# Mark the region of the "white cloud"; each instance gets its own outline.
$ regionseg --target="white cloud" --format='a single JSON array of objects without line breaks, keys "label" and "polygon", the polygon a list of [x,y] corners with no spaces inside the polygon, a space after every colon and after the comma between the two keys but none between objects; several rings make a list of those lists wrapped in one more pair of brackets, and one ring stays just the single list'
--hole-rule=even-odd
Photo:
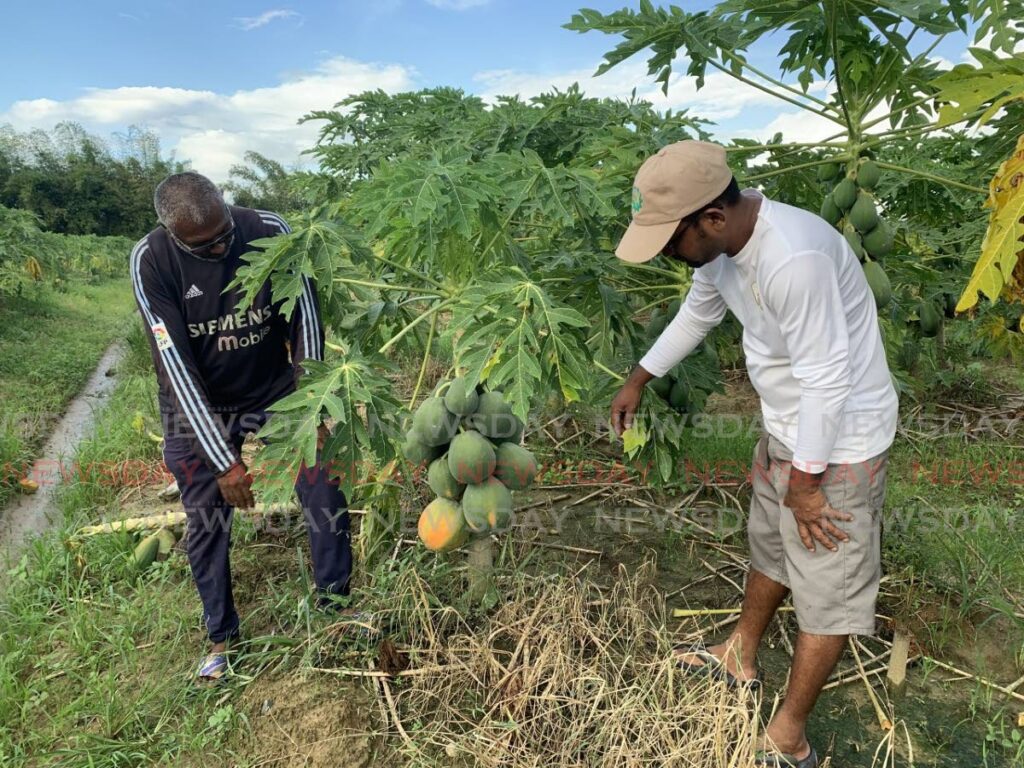
[{"label": "white cloud", "polygon": [[[496,70],[480,72],[473,77],[482,89],[481,97],[492,102],[497,96],[519,94],[525,98],[556,88],[564,90],[576,82],[589,97],[629,98],[634,88],[638,98],[650,101],[659,110],[688,108],[696,116],[718,121],[736,117],[747,107],[779,106],[780,102],[775,96],[741,82],[726,74],[712,71],[706,76],[704,87],[698,91],[695,78],[676,71],[671,77],[667,96],[647,72],[646,63],[629,60],[599,77],[592,76],[595,68],[574,70],[560,73],[539,74],[512,70]],[[824,83],[814,83],[811,92],[824,91]]]},{"label": "white cloud", "polygon": [[460,11],[488,4],[492,0],[426,0],[429,4],[438,8],[446,10],[451,10]]},{"label": "white cloud", "polygon": [[284,19],[300,15],[293,10],[283,9],[274,9],[263,13],[258,16],[252,17],[240,17],[235,19],[243,30],[248,31],[262,27],[277,19]]},{"label": "white cloud", "polygon": [[68,120],[82,123],[87,129],[101,134],[122,130],[133,123],[157,131],[165,148],[173,150],[179,159],[192,161],[193,168],[218,181],[226,181],[230,166],[241,161],[245,151],[254,150],[288,165],[300,163],[302,151],[313,146],[320,126],[316,123],[297,125],[298,119],[312,110],[328,109],[348,95],[375,89],[394,92],[416,87],[416,72],[402,66],[365,63],[341,57],[324,60],[314,72],[297,74],[276,85],[230,93],[155,86],[130,86],[106,89],[89,89],[79,97],[63,101],[40,99],[15,102],[0,118],[0,124],[11,123],[16,129],[51,128],[58,122]]}]

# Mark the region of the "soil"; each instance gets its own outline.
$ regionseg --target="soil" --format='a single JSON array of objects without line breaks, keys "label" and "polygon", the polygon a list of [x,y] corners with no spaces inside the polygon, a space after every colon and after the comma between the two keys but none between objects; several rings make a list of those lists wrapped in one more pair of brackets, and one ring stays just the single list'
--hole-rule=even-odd
[{"label": "soil", "polygon": [[290,672],[285,674],[261,675],[246,687],[239,705],[249,721],[249,728],[240,733],[234,751],[239,758],[239,765],[265,765],[280,768],[333,768],[342,764],[351,768],[366,768],[380,764],[374,760],[380,748],[380,738],[374,734],[372,719],[378,707],[375,695],[362,683]]}]

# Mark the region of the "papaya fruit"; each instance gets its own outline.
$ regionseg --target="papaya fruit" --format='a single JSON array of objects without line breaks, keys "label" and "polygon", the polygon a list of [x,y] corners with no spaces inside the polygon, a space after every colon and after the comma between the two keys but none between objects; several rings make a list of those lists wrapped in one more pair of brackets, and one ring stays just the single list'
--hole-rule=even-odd
[{"label": "papaya fruit", "polygon": [[666,324],[672,321],[681,309],[681,299],[675,298],[669,304],[666,313]]},{"label": "papaya fruit", "polygon": [[838,163],[828,163],[828,164],[819,165],[817,173],[819,181],[824,182],[832,181],[840,174],[842,166]]},{"label": "papaya fruit", "polygon": [[842,219],[842,211],[836,205],[831,194],[827,194],[824,198],[820,210],[820,217],[834,227]]},{"label": "papaya fruit", "polygon": [[500,437],[490,438],[491,442],[497,445],[507,442],[519,444],[522,440],[525,429],[525,425],[518,417],[513,414],[512,419],[514,420],[515,430],[508,434]]},{"label": "papaya fruit", "polygon": [[874,201],[871,195],[865,192],[860,192],[849,213],[849,220],[858,231],[863,234],[870,232],[878,225],[879,217]]},{"label": "papaya fruit", "polygon": [[468,430],[457,435],[450,444],[447,457],[448,469],[453,479],[459,483],[482,483],[493,474],[496,464],[496,455],[494,447],[485,437],[475,430]]},{"label": "papaya fruit", "polygon": [[402,455],[415,467],[419,467],[428,464],[444,452],[444,446],[429,446],[421,441],[414,430],[410,430],[406,435],[406,439],[401,448]]},{"label": "papaya fruit", "polygon": [[880,179],[880,170],[876,164],[870,159],[864,159],[857,168],[856,182],[859,187],[866,190],[871,190],[876,187]]},{"label": "papaya fruit", "polygon": [[881,310],[890,303],[892,296],[892,290],[890,281],[883,268],[877,262],[869,261],[863,265],[864,274],[875,301],[878,310]]},{"label": "papaya fruit", "polygon": [[844,177],[834,188],[832,192],[832,198],[835,205],[842,211],[847,211],[853,206],[857,199],[857,188],[855,182],[848,177]]},{"label": "papaya fruit", "polygon": [[437,497],[453,500],[458,500],[464,491],[465,485],[456,480],[450,470],[446,455],[436,459],[430,463],[427,474],[428,485]]},{"label": "papaya fruit", "polygon": [[885,222],[881,221],[878,225],[862,237],[863,246],[868,254],[874,259],[882,258],[892,252],[894,241],[894,234],[891,227]]},{"label": "papaya fruit", "polygon": [[861,236],[851,224],[847,224],[844,228],[844,236],[857,257],[859,261],[863,261],[866,253],[863,246]]},{"label": "papaya fruit", "polygon": [[659,308],[655,308],[650,317],[645,331],[645,335],[648,340],[654,340],[662,333],[669,320]]},{"label": "papaya fruit", "polygon": [[412,429],[418,439],[427,446],[436,447],[449,442],[457,430],[459,418],[447,409],[442,398],[435,396],[426,399],[417,409],[413,416],[413,424]]},{"label": "papaya fruit", "polygon": [[468,541],[470,532],[459,504],[447,498],[437,498],[424,508],[419,518],[417,528],[420,539],[430,551],[442,552],[458,548]]},{"label": "papaya fruit", "polygon": [[479,401],[479,396],[475,389],[467,389],[465,378],[460,376],[452,380],[443,398],[444,404],[448,411],[459,416],[466,416],[475,412]]},{"label": "papaya fruit", "polygon": [[672,388],[673,382],[671,378],[667,376],[653,378],[646,386],[663,399],[668,400]]},{"label": "papaya fruit", "polygon": [[170,555],[177,541],[175,534],[170,530],[166,528],[160,528],[156,533],[158,544],[157,559],[162,561],[167,559]]},{"label": "papaya fruit", "polygon": [[468,425],[486,437],[494,439],[508,439],[515,434],[517,426],[517,420],[510,407],[499,392],[490,391],[480,395],[477,411],[467,418]]},{"label": "papaya fruit", "polygon": [[134,549],[133,556],[137,570],[144,571],[151,566],[156,559],[159,549],[159,539],[157,534],[154,533],[147,536],[140,541]]},{"label": "papaya fruit", "polygon": [[942,319],[933,302],[925,300],[920,303],[918,310],[919,324],[922,335],[928,337],[933,337],[937,335],[941,325]]},{"label": "papaya fruit", "polygon": [[674,382],[669,395],[669,405],[678,411],[685,411],[690,400],[688,389],[685,383],[681,379]]},{"label": "papaya fruit", "polygon": [[472,532],[479,534],[505,530],[511,521],[512,509],[512,495],[508,488],[497,478],[492,477],[481,483],[468,485],[463,496],[462,505],[463,514],[467,525]]},{"label": "papaya fruit", "polygon": [[538,470],[538,465],[536,459],[532,453],[524,447],[510,443],[503,443],[498,446],[496,453],[496,465],[494,476],[499,480],[510,490],[522,490],[530,486],[533,482]]}]

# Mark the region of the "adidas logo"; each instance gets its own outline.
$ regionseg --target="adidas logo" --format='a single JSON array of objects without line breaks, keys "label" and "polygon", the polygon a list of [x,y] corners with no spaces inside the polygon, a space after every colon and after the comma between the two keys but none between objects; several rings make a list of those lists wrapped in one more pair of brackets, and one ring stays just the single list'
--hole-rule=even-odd
[{"label": "adidas logo", "polygon": [[203,291],[194,284],[193,283],[184,296],[184,300],[196,298],[203,295]]}]

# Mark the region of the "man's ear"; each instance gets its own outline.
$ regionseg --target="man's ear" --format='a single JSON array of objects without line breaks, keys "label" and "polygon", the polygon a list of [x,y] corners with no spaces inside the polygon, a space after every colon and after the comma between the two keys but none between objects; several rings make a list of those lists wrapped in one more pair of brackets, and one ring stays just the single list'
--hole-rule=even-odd
[{"label": "man's ear", "polygon": [[726,219],[724,211],[719,208],[709,208],[704,213],[702,218],[706,221],[708,226],[714,231],[719,232],[723,230],[726,223]]}]

